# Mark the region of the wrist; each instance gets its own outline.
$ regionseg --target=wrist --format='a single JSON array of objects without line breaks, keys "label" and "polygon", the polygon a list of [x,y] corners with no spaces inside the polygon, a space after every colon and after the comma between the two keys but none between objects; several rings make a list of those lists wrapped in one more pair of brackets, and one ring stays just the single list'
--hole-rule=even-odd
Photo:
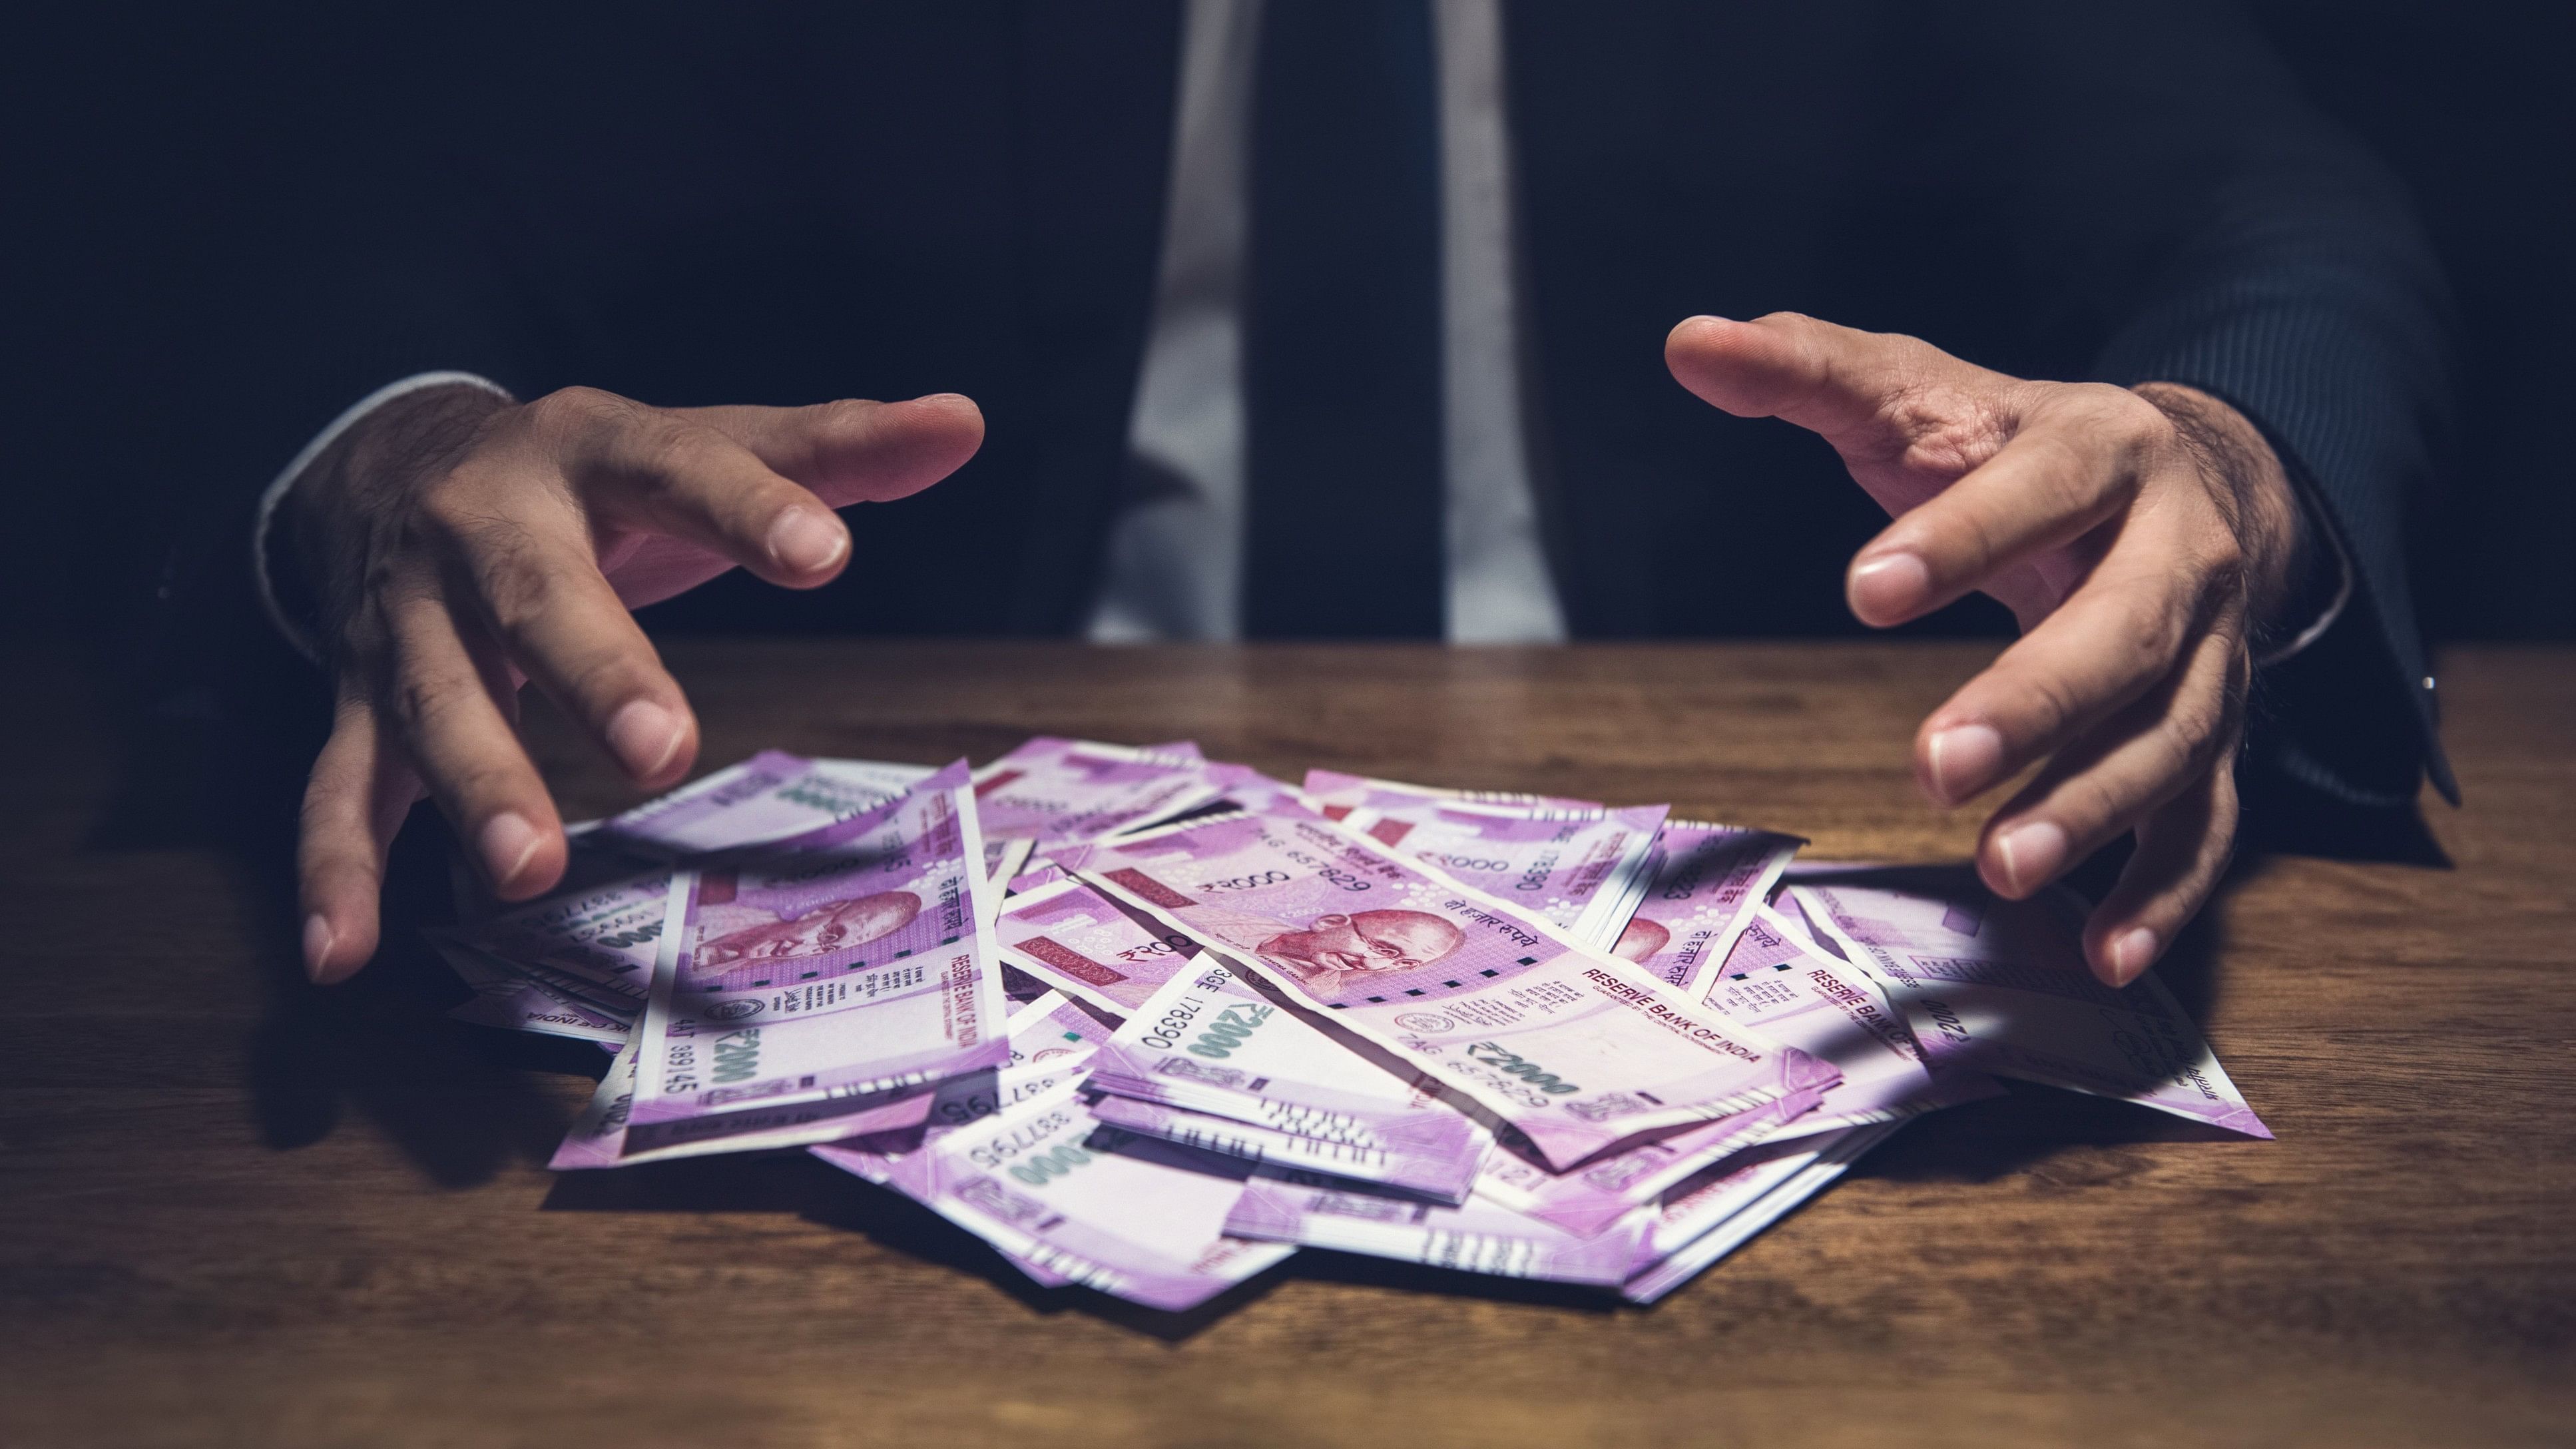
[{"label": "wrist", "polygon": [[345,612],[344,592],[354,564],[360,564],[371,521],[421,477],[431,476],[467,448],[492,416],[514,405],[514,399],[490,383],[460,376],[370,399],[324,439],[276,500],[267,579],[281,617],[310,639],[320,639],[320,622]]},{"label": "wrist", "polygon": [[2310,597],[2333,582],[2313,526],[2281,459],[2258,428],[2238,410],[2210,394],[2176,383],[2146,383],[2132,389],[2164,413],[2200,469],[2236,541],[2245,577],[2245,626],[2249,649],[2259,658],[2316,613]]}]

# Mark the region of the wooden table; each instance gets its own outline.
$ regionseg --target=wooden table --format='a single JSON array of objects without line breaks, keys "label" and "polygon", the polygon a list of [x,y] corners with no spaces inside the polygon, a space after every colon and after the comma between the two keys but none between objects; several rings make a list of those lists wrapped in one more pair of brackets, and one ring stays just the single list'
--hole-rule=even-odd
[{"label": "wooden table", "polygon": [[[2168,1445],[2570,1443],[2576,1418],[2576,653],[2479,649],[2445,661],[2453,746],[2470,807],[2430,817],[2457,869],[2280,859],[2249,863],[2167,973],[2280,1141],[2210,1143],[2143,1111],[2033,1088],[1913,1126],[1822,1198],[1656,1309],[1315,1253],[1211,1313],[1171,1324],[1078,1291],[1038,1293],[938,1219],[805,1158],[726,1159],[556,1179],[540,1165],[587,1091],[595,1052],[453,1024],[440,1011],[459,995],[406,931],[361,981],[330,994],[302,988],[275,880],[215,850],[102,844],[114,759],[79,676],[40,664],[9,710],[0,876],[13,988],[0,1080],[0,1442],[303,1445],[1033,1443],[1128,1445],[1851,1443]],[[1313,762],[1421,780],[1642,801],[1810,834],[1821,857],[1936,859],[1962,854],[1974,821],[1919,805],[1904,768],[1912,723],[1982,656],[1978,647],[1643,647],[1447,652],[1417,648],[1097,651],[1036,645],[691,642],[669,652],[704,714],[710,764],[763,747],[928,761],[993,754],[1039,730],[1135,742],[1182,736],[1281,774]],[[597,764],[543,719],[534,734],[571,812],[623,804]],[[439,894],[436,852],[415,850],[399,910]]]}]

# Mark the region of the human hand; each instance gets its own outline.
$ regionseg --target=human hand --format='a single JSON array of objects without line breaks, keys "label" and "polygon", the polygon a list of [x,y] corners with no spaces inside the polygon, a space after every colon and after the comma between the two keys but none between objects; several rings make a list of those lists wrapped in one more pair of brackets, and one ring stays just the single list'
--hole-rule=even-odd
[{"label": "human hand", "polygon": [[1698,316],[1676,326],[1665,348],[1673,375],[1699,397],[1736,416],[1780,418],[1820,434],[1894,521],[1855,556],[1846,579],[1852,611],[1871,626],[1893,627],[1980,589],[2014,610],[2024,636],[1924,720],[1914,743],[1917,779],[1936,804],[1958,805],[2040,761],[2046,762],[1985,824],[1976,857],[1980,875],[1999,895],[2025,899],[2122,832],[2136,831],[2138,849],[2084,931],[2086,958],[2104,982],[2124,986],[2157,958],[2207,898],[2227,860],[2238,811],[2232,766],[2251,669],[2249,641],[2275,622],[2305,557],[2303,514],[2278,459],[2253,426],[2226,404],[2187,387],[2029,382],[1973,366],[1910,337],[1856,331],[1789,313],[1747,323]]},{"label": "human hand", "polygon": [[642,787],[666,786],[687,774],[698,745],[692,710],[629,612],[741,566],[775,585],[811,589],[839,574],[852,549],[837,507],[903,497],[946,477],[980,445],[983,421],[973,402],[950,394],[891,404],[845,401],[804,408],[657,409],[593,389],[567,389],[522,405],[463,386],[425,390],[393,401],[339,439],[294,486],[284,505],[293,555],[318,604],[317,640],[336,687],[334,727],[313,768],[302,809],[298,865],[307,972],[319,983],[345,979],[373,956],[386,849],[415,800],[434,797],[501,899],[526,900],[561,877],[567,850],[559,815],[515,731],[517,689],[532,678]]}]

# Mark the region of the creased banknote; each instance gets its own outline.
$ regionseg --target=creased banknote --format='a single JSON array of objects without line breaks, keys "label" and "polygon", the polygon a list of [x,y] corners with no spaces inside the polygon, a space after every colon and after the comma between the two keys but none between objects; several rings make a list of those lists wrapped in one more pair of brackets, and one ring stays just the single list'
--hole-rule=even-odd
[{"label": "creased banknote", "polygon": [[1646,890],[1656,841],[1667,811],[1658,805],[1602,810],[1474,805],[1443,801],[1419,801],[1406,804],[1353,809],[1341,819],[1345,826],[1432,865],[1463,882],[1542,917],[1577,941],[1605,949],[1615,939]]},{"label": "creased banknote", "polygon": [[1363,777],[1332,770],[1309,769],[1304,776],[1303,793],[1312,798],[1328,818],[1338,819],[1357,808],[1389,809],[1427,801],[1554,810],[1602,810],[1602,802],[1519,792],[1462,790]]},{"label": "creased banknote", "polygon": [[2133,1102],[2258,1138],[2271,1137],[2173,998],[2151,972],[2116,991],[2092,977],[2081,954],[2081,906],[2058,890],[2018,903],[1995,897],[1961,870],[1884,872],[1794,886],[1808,919],[1835,937],[1846,956],[1878,975],[1932,1066],[1994,1073]]},{"label": "creased banknote", "polygon": [[475,993],[472,999],[450,1010],[449,1016],[467,1022],[513,1030],[622,1044],[631,1035],[631,1007],[625,1016],[571,994],[549,989],[534,977],[451,939],[434,939],[434,944],[450,967]]},{"label": "creased banknote", "polygon": [[1191,1309],[1286,1257],[1293,1249],[1226,1236],[1223,1227],[1249,1165],[1122,1132],[1093,1120],[1069,1087],[948,1134],[893,1162],[890,1184],[1010,1255],[1080,1284],[1167,1311]]},{"label": "creased banknote", "polygon": [[1031,841],[1039,850],[1094,839],[1175,816],[1215,799],[1224,788],[1220,775],[1198,753],[1195,746],[1141,748],[1039,736],[974,772],[974,795],[981,825],[987,841]]},{"label": "creased banknote", "polygon": [[900,763],[804,757],[769,749],[600,823],[599,835],[625,848],[664,859],[775,845],[882,807],[933,773],[934,767]]},{"label": "creased banknote", "polygon": [[1480,1196],[1452,1206],[1357,1191],[1307,1175],[1266,1170],[1252,1177],[1226,1219],[1226,1230],[1233,1236],[1332,1249],[1491,1275],[1605,1286],[1621,1285],[1634,1271],[1648,1225],[1646,1215],[1637,1213],[1609,1230],[1586,1237],[1517,1213]]},{"label": "creased banknote", "polygon": [[585,889],[555,894],[454,933],[432,931],[433,940],[450,939],[518,966],[546,980],[581,983],[586,997],[601,991],[639,1011],[647,995],[671,893],[671,871],[660,868]]},{"label": "creased banknote", "polygon": [[927,778],[883,811],[861,818],[869,827],[830,846],[675,873],[651,998],[639,1030],[639,1083],[631,1120],[641,1126],[901,1089],[1002,1064],[1008,1057],[998,966],[979,896],[987,888],[963,761]]},{"label": "creased banknote", "polygon": [[1174,976],[1194,969],[1198,946],[1185,935],[1108,898],[1087,883],[1068,877],[1023,890],[1003,902],[996,920],[997,941],[1005,961],[1077,998],[1122,1017],[1139,1010],[1155,991]]},{"label": "creased banknote", "polygon": [[1225,1117],[1122,1096],[1102,1095],[1087,1100],[1090,1112],[1101,1121],[1132,1132],[1268,1166],[1314,1172],[1349,1181],[1373,1183],[1453,1204],[1464,1201],[1477,1178],[1485,1150],[1450,1155],[1395,1151],[1379,1147],[1302,1136]]},{"label": "creased banknote", "polygon": [[1820,1111],[1783,1128],[1784,1133],[1813,1133],[1890,1120],[2000,1094],[2000,1089],[1982,1074],[1954,1067],[1932,1074],[1904,1021],[1869,971],[1819,950],[1801,929],[1766,906],[1756,912],[1706,993],[1706,1004],[1734,1020],[1763,1029],[1838,1066],[1843,1079],[1825,1094]]},{"label": "creased banknote", "polygon": [[1482,1105],[1524,1135],[1547,1166],[1561,1171],[1626,1138],[1658,1127],[1729,1115],[1835,1080],[1830,1065],[1717,1016],[1614,957],[1580,947],[1544,920],[1308,811],[1283,803],[1269,813],[1209,817],[1096,844],[1075,869],[1079,875],[1185,933]]},{"label": "creased banknote", "polygon": [[1011,1052],[1004,1065],[943,1080],[930,1088],[929,1101],[918,1122],[895,1129],[846,1138],[813,1149],[816,1154],[853,1173],[884,1182],[894,1160],[950,1132],[1078,1082],[1092,1054],[1106,1040],[1108,1028],[1060,994],[1051,991],[1013,1012],[1005,1026]]},{"label": "creased banknote", "polygon": [[1385,1153],[1399,1172],[1416,1163],[1424,1173],[1444,1172],[1452,1163],[1479,1161],[1492,1144],[1492,1132],[1448,1103],[1438,1081],[1372,1044],[1350,1042],[1272,998],[1219,962],[1209,962],[1191,975],[1170,980],[1122,1024],[1092,1061],[1090,1085],[1098,1091],[1218,1116],[1325,1142]]},{"label": "creased banknote", "polygon": [[811,1145],[853,1135],[895,1131],[919,1122],[932,1104],[931,1093],[918,1088],[816,1101],[805,1101],[646,1126],[631,1122],[640,1055],[638,1045],[632,1041],[623,1046],[548,1165],[557,1170],[611,1168],[679,1158]]},{"label": "creased banknote", "polygon": [[1761,905],[1802,842],[1794,836],[1694,822],[1666,821],[1645,891],[1611,950],[1694,1000],[1705,998],[1709,981],[1754,912]]},{"label": "creased banknote", "polygon": [[1567,1171],[1554,1172],[1513,1153],[1498,1151],[1488,1157],[1474,1189],[1494,1202],[1580,1237],[1601,1233],[1657,1199],[1669,1189],[1711,1165],[1766,1140],[1815,1111],[1825,1092],[1811,1087],[1726,1117],[1662,1130],[1622,1144]]},{"label": "creased banknote", "polygon": [[[1667,1199],[1649,1236],[1649,1261],[1622,1286],[1622,1296],[1638,1304],[1653,1303],[1735,1251],[1839,1178],[1860,1157],[1903,1124],[1884,1123],[1849,1129],[1830,1139],[1807,1139],[1795,1145],[1808,1149],[1777,1159],[1732,1166],[1703,1185],[1692,1185]],[[1663,1244],[1678,1240],[1680,1244],[1665,1251]]]}]

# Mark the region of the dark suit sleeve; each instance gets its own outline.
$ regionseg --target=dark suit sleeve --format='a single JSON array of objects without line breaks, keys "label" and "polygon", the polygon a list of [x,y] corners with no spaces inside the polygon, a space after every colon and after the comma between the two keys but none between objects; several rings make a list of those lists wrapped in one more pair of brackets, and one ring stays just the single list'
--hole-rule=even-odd
[{"label": "dark suit sleeve", "polygon": [[2355,571],[2351,601],[2323,638],[2258,677],[2241,777],[2253,817],[2410,809],[2425,774],[2451,800],[2458,794],[2436,736],[2433,689],[2410,595],[2401,536],[2407,502],[2427,483],[2448,407],[2449,302],[2440,272],[2400,184],[2301,100],[2295,83],[2240,14],[2216,4],[1978,6],[1972,29],[1995,65],[2018,71],[1977,102],[1998,157],[2019,174],[2009,206],[2028,272],[2057,283],[2044,291],[2100,321],[2094,377],[2123,385],[2168,380],[2226,399],[2262,429]]}]

